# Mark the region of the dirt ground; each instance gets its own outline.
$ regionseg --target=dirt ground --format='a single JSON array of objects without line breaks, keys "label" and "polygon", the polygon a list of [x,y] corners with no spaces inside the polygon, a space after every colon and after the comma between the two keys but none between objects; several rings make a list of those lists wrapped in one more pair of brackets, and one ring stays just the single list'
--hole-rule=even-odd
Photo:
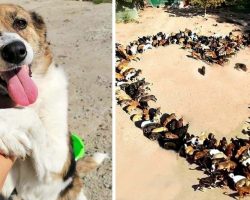
[{"label": "dirt ground", "polygon": [[[218,139],[225,135],[228,139],[232,136],[239,135],[243,124],[250,115],[249,102],[250,94],[249,90],[250,80],[250,72],[241,72],[234,69],[234,65],[238,62],[246,64],[250,70],[250,48],[242,50],[235,56],[231,59],[229,63],[223,67],[219,66],[209,66],[201,61],[195,60],[187,57],[190,53],[176,45],[172,45],[167,47],[160,47],[157,49],[149,50],[140,56],[140,62],[131,62],[131,66],[142,69],[142,75],[148,82],[153,83],[150,93],[155,95],[158,100],[152,106],[157,107],[161,107],[162,112],[172,113],[176,113],[179,117],[183,116],[186,122],[190,122],[190,128],[188,131],[197,135],[204,131],[214,133]],[[193,192],[192,185],[199,183],[197,179],[203,177],[201,172],[194,170],[189,170],[195,166],[189,166],[185,160],[179,157],[174,153],[161,149],[156,142],[152,142],[145,138],[140,130],[136,128],[125,112],[117,105],[117,140],[116,148],[117,168],[116,172],[117,188],[117,200],[125,200],[178,199],[188,200],[193,199],[207,200],[210,199],[232,199],[224,194],[225,190],[216,189],[203,192]],[[161,8],[148,8],[143,11],[137,23],[121,24],[117,24],[116,31],[117,42],[125,45],[141,36],[155,34],[161,31],[166,33],[177,32],[186,28],[190,29],[200,34],[209,35],[216,33],[223,34],[227,34],[234,29],[244,28],[237,25],[226,23],[218,23],[217,16],[209,15],[207,20],[200,16],[196,16],[191,18],[183,17],[171,17],[168,12],[164,12]],[[203,66],[206,66],[206,74],[204,77],[199,74],[197,69]]]},{"label": "dirt ground", "polygon": [[110,159],[105,161],[97,170],[91,173],[84,178],[86,196],[91,200],[106,200],[111,199],[112,193],[112,171],[111,164],[112,160],[111,119],[111,92],[111,57],[112,25],[111,20],[112,12],[112,8],[111,4],[105,4],[95,5],[89,2],[62,0],[0,0],[0,3],[16,3],[40,13],[44,18],[48,27],[48,35],[56,62],[64,67],[69,79],[69,127],[71,132],[75,132],[79,134],[85,139],[87,154],[91,155],[95,152],[105,152],[110,155]]}]

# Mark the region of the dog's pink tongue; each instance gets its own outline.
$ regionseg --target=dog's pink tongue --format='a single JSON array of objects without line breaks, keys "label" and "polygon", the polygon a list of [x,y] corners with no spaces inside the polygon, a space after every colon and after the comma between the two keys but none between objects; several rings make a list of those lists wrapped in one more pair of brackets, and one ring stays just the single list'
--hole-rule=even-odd
[{"label": "dog's pink tongue", "polygon": [[22,66],[20,70],[16,72],[14,71],[8,72],[7,79],[7,87],[9,95],[14,102],[19,105],[23,106],[27,106],[35,102],[37,98],[38,94],[38,90],[37,87],[29,75],[29,70],[28,66]]}]

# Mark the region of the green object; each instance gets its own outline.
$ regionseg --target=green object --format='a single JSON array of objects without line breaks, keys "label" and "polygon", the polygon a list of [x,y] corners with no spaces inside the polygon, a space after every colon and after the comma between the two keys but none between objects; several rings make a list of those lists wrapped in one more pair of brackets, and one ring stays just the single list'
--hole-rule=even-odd
[{"label": "green object", "polygon": [[149,0],[149,2],[153,5],[151,6],[156,7],[162,4],[161,1],[162,0]]},{"label": "green object", "polygon": [[166,4],[166,5],[179,4],[181,0],[148,0],[150,4],[154,7],[155,7]]},{"label": "green object", "polygon": [[71,139],[73,151],[75,158],[76,161],[84,157],[85,155],[85,146],[84,142],[77,134],[73,133],[71,135]]}]

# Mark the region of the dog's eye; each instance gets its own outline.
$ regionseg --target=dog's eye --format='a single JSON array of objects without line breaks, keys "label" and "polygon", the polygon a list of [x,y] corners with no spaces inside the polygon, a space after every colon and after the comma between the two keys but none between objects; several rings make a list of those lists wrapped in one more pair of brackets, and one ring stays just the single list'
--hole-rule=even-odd
[{"label": "dog's eye", "polygon": [[13,23],[13,27],[16,29],[21,30],[25,29],[27,26],[27,21],[24,19],[15,19]]}]

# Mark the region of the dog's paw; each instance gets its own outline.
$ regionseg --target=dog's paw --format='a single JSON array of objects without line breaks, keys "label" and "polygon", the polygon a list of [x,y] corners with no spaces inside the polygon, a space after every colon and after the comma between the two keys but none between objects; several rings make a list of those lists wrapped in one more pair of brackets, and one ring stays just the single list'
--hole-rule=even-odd
[{"label": "dog's paw", "polygon": [[31,143],[25,132],[17,130],[10,130],[0,125],[0,152],[5,155],[8,156],[12,156],[24,159],[26,156],[30,154],[31,148]]}]

